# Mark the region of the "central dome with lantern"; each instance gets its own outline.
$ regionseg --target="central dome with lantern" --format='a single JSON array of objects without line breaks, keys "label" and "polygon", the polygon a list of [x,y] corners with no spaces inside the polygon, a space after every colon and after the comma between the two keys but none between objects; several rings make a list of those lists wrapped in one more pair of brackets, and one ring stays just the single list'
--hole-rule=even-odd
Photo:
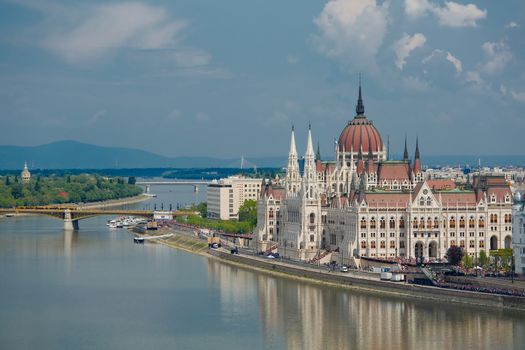
[{"label": "central dome with lantern", "polygon": [[359,84],[359,94],[356,109],[356,115],[346,126],[341,133],[337,145],[337,152],[342,159],[357,159],[360,155],[366,159],[371,153],[375,161],[383,161],[387,159],[386,148],[378,131],[371,120],[367,119],[364,113],[364,107],[361,89],[361,84]]}]

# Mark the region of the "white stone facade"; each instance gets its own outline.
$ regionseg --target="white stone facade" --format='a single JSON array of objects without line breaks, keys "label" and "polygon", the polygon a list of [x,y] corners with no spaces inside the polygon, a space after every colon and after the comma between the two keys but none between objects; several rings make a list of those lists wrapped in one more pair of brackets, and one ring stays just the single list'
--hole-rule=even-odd
[{"label": "white stone facade", "polygon": [[[323,162],[313,154],[311,129],[308,133],[307,148],[304,157],[304,170],[300,172],[293,129],[291,139],[286,177],[280,195],[280,204],[269,205],[268,191],[261,192],[256,240],[268,247],[276,245],[282,255],[308,261],[314,260],[328,251],[337,251],[341,260],[357,257],[367,257],[387,259],[403,258],[421,261],[444,259],[448,248],[454,245],[461,246],[471,257],[479,256],[480,251],[512,247],[512,201],[510,188],[503,176],[479,176],[460,187],[450,180],[426,180],[420,164],[419,147],[417,143],[414,161],[409,161],[406,143],[403,159],[399,161],[386,160],[385,155],[389,152],[383,148],[376,129],[365,119],[363,105],[360,112],[343,131],[345,144],[338,143],[335,150],[335,162]],[[272,229],[272,235],[268,234],[270,209],[280,213],[279,224]],[[355,156],[353,150],[346,152],[345,145],[353,146],[355,142],[351,135],[360,135],[359,153]],[[368,142],[368,154],[362,154],[363,142]],[[368,140],[361,135],[370,135]]]}]

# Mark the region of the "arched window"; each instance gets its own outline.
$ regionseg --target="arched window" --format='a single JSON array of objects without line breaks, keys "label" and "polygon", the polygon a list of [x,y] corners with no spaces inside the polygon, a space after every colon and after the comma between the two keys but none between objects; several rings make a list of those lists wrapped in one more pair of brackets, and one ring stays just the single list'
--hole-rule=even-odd
[{"label": "arched window", "polygon": [[461,248],[465,248],[465,241],[463,240],[460,241],[460,246]]},{"label": "arched window", "polygon": [[311,213],[309,217],[310,223],[311,224],[315,224],[315,214],[313,213]]},{"label": "arched window", "polygon": [[429,229],[432,228],[432,220],[429,216],[427,219],[427,226],[425,226]]},{"label": "arched window", "polygon": [[419,201],[419,205],[422,206],[424,206],[425,202],[425,201],[424,197],[421,197]]},{"label": "arched window", "polygon": [[425,228],[425,222],[423,217],[421,217],[420,220],[419,228]]},{"label": "arched window", "polygon": [[505,223],[511,223],[512,221],[512,214],[505,214]]},{"label": "arched window", "polygon": [[450,243],[450,247],[456,246],[455,240],[451,240]]},{"label": "arched window", "polygon": [[431,206],[432,205],[432,201],[431,197],[427,197],[426,204],[427,206]]},{"label": "arched window", "polygon": [[339,192],[342,193],[343,193],[343,186],[342,182],[339,186]]},{"label": "arched window", "polygon": [[361,249],[366,249],[367,246],[366,241],[361,241]]},{"label": "arched window", "polygon": [[366,229],[367,225],[366,219],[364,218],[362,218],[360,222],[360,228],[362,229]]},{"label": "arched window", "polygon": [[386,226],[386,222],[384,217],[381,217],[380,220],[380,228],[385,228]]},{"label": "arched window", "polygon": [[470,216],[469,221],[469,228],[475,228],[475,220],[473,216]]},{"label": "arched window", "polygon": [[480,217],[478,221],[478,227],[480,228],[484,228],[485,224],[484,223],[484,218],[482,217]]},{"label": "arched window", "polygon": [[496,214],[491,214],[490,217],[490,223],[497,223],[498,221],[498,215]]},{"label": "arched window", "polygon": [[377,242],[373,241],[371,243],[371,248],[374,249],[376,248],[376,243]]},{"label": "arched window", "polygon": [[456,228],[456,222],[454,217],[451,217],[449,221],[449,228]]},{"label": "arched window", "polygon": [[386,242],[385,241],[381,241],[380,243],[380,247],[381,249],[385,249],[386,247]]},{"label": "arched window", "polygon": [[272,219],[274,218],[274,212],[273,208],[270,208],[269,213],[269,218]]},{"label": "arched window", "polygon": [[399,228],[405,228],[405,222],[403,217],[401,217],[399,221]]},{"label": "arched window", "polygon": [[459,222],[459,227],[461,228],[465,228],[465,220],[463,216],[461,216]]},{"label": "arched window", "polygon": [[389,228],[391,229],[395,229],[395,221],[394,217],[391,217],[389,223]]},{"label": "arched window", "polygon": [[439,220],[436,216],[434,219],[434,223],[433,228],[438,229],[439,227]]},{"label": "arched window", "polygon": [[395,241],[390,241],[390,244],[389,245],[391,249],[394,249],[395,247]]},{"label": "arched window", "polygon": [[310,235],[310,242],[314,242],[314,235]]},{"label": "arched window", "polygon": [[370,221],[370,227],[371,229],[375,229],[376,227],[376,222],[374,217],[372,217]]},{"label": "arched window", "polygon": [[414,218],[413,223],[413,228],[416,229],[418,228],[418,223],[417,218]]}]

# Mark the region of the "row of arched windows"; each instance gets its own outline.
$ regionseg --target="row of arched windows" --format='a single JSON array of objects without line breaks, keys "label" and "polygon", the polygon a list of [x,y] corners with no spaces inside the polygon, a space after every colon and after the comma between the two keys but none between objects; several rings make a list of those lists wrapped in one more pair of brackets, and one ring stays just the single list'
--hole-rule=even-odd
[{"label": "row of arched windows", "polygon": [[[390,229],[395,229],[397,224],[395,218],[391,217],[388,222],[388,225]],[[377,228],[377,225],[375,217],[371,217],[369,224],[369,229],[373,229]],[[379,220],[379,228],[383,228],[382,229],[386,228],[386,221],[385,217],[381,217]],[[366,218],[362,218],[360,222],[360,228],[362,229],[366,229],[368,224]],[[398,224],[400,229],[405,227],[405,222],[403,217],[401,217]]]}]

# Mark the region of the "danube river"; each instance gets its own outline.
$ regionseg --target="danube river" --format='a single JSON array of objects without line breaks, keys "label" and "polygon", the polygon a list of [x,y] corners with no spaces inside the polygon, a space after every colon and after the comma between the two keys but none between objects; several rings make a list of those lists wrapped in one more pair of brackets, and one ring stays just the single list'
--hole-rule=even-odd
[{"label": "danube river", "polygon": [[[525,315],[499,311],[486,311],[472,308],[376,297],[338,288],[326,287],[270,276],[231,266],[196,255],[154,244],[135,245],[125,229],[110,229],[105,226],[106,216],[80,221],[80,231],[64,233],[61,221],[43,217],[0,218],[0,349],[253,349],[523,349],[525,345]],[[158,208],[204,200],[205,192],[194,193],[190,187],[160,187],[151,187],[160,196],[155,199]],[[153,201],[133,205],[138,208],[153,207]]]}]

